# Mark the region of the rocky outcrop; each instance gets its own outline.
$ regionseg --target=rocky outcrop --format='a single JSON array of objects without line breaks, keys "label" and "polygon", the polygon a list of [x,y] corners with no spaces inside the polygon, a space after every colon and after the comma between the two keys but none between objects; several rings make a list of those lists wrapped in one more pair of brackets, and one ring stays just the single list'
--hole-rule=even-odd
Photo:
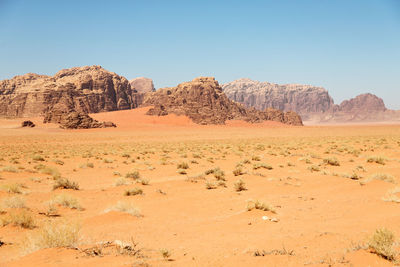
[{"label": "rocky outcrop", "polygon": [[93,113],[134,108],[140,104],[141,98],[131,87],[127,79],[114,73],[108,71],[99,66],[86,66],[62,70],[53,76],[40,75],[31,73],[15,77],[9,80],[0,81],[0,117],[21,117],[38,116],[42,115],[55,105],[60,104],[66,106],[70,110],[87,113]]},{"label": "rocky outcrop", "polygon": [[63,112],[60,110],[54,110],[45,114],[44,122],[47,123],[51,122],[60,124],[60,128],[67,129],[82,129],[99,128],[116,127],[115,123],[109,122],[100,122],[90,117],[87,113],[81,112],[72,111],[68,112]]},{"label": "rocky outcrop", "polygon": [[21,124],[21,127],[28,127],[32,128],[36,126],[32,121],[28,120],[27,121],[23,121]]},{"label": "rocky outcrop", "polygon": [[368,113],[385,112],[387,109],[385,105],[383,100],[375,95],[368,93],[367,94],[363,94],[359,95],[352,99],[343,101],[340,105],[336,106],[334,110],[337,112],[352,113]]},{"label": "rocky outcrop", "polygon": [[293,111],[299,114],[303,117],[311,113],[320,113],[328,111],[332,109],[334,105],[333,100],[325,88],[306,85],[291,84],[281,85],[265,82],[254,81],[246,78],[244,78],[222,85],[224,93],[231,99],[236,102],[241,103],[248,107],[253,107],[259,110],[263,110],[267,108],[273,108],[284,111]]},{"label": "rocky outcrop", "polygon": [[137,77],[139,78],[135,78],[129,81],[130,84],[132,89],[137,91],[139,93],[143,93],[154,92],[155,90],[153,82],[153,80],[149,78],[141,77]]},{"label": "rocky outcrop", "polygon": [[335,105],[327,90],[321,87],[293,84],[281,85],[264,82],[260,82],[247,79],[241,79],[225,84],[222,87],[227,96],[234,101],[241,103],[248,107],[253,107],[260,110],[271,107],[285,111],[294,111],[299,114],[306,123],[328,123],[335,122],[339,123],[354,122],[374,122],[400,120],[400,112],[387,109],[382,99],[372,94],[363,94],[349,100],[345,100],[339,105]]},{"label": "rocky outcrop", "polygon": [[240,104],[233,102],[225,95],[217,81],[212,77],[199,77],[190,82],[181,83],[176,87],[159,89],[155,92],[146,95],[143,105],[149,105],[154,106],[146,113],[149,115],[156,115],[160,116],[172,113],[179,115],[185,115],[192,119],[194,123],[203,124],[224,124],[226,120],[231,120],[235,119],[253,122],[260,122],[264,120],[273,120],[294,125],[302,125],[301,117],[294,113],[287,114],[281,111],[273,109],[269,109],[265,111],[259,111],[253,108],[247,108]]}]

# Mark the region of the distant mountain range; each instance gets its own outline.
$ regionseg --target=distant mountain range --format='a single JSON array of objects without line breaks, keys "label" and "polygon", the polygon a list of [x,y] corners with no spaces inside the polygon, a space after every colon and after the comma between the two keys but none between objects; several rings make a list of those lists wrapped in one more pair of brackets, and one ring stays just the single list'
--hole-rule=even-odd
[{"label": "distant mountain range", "polygon": [[400,111],[390,110],[386,108],[383,100],[375,95],[368,93],[359,95],[354,98],[343,101],[340,105],[335,104],[327,90],[322,87],[318,87],[309,85],[289,84],[282,85],[265,82],[261,82],[243,78],[222,85],[224,93],[231,99],[248,107],[253,107],[260,110],[268,108],[275,108],[284,111],[295,111],[300,115],[305,123],[345,123],[368,122],[400,121]]}]

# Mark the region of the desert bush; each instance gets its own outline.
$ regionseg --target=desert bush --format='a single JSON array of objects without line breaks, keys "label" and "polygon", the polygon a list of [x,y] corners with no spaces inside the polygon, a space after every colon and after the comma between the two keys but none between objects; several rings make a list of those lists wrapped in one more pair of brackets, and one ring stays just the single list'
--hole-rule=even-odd
[{"label": "desert bush", "polygon": [[269,170],[273,169],[272,166],[268,165],[264,163],[257,163],[253,165],[253,169],[256,170],[262,168]]},{"label": "desert bush", "polygon": [[54,162],[55,163],[58,165],[64,165],[65,164],[64,161],[57,159],[55,159]]},{"label": "desert bush", "polygon": [[259,200],[248,200],[246,209],[249,211],[254,210],[252,209],[257,209],[265,211],[269,211],[273,213],[277,213],[276,212],[275,208],[271,205],[264,202],[260,202]]},{"label": "desert bush", "polygon": [[385,163],[386,159],[382,157],[378,156],[370,156],[372,157],[368,157],[367,160],[368,163],[375,163],[379,164],[384,165],[387,163]]},{"label": "desert bush", "polygon": [[163,248],[165,249],[160,249],[160,252],[162,256],[165,260],[169,260],[171,256],[171,252],[167,249]]},{"label": "desert bush", "polygon": [[41,249],[48,248],[63,247],[72,248],[76,247],[79,240],[79,233],[80,227],[78,223],[65,220],[57,221],[49,222],[42,226],[36,234],[28,236],[27,245],[27,250],[33,251]]},{"label": "desert bush", "polygon": [[177,173],[182,174],[182,175],[187,174],[187,171],[184,169],[179,169],[178,168]]},{"label": "desert bush", "polygon": [[335,158],[327,158],[323,160],[323,163],[327,165],[336,166],[340,166],[340,165],[339,161]]},{"label": "desert bush", "polygon": [[375,173],[377,174],[373,174],[370,178],[371,179],[380,180],[391,183],[395,183],[395,179],[392,175],[383,173]]},{"label": "desert bush", "polygon": [[53,186],[53,190],[60,189],[68,189],[79,190],[79,186],[78,183],[70,181],[69,179],[65,178],[57,178]]},{"label": "desert bush", "polygon": [[137,187],[132,189],[127,189],[124,193],[125,197],[126,196],[140,195],[138,194],[142,195],[143,194],[143,190],[140,188]]},{"label": "desert bush", "polygon": [[188,169],[189,167],[188,163],[184,162],[179,163],[177,165],[177,169]]},{"label": "desert bush", "polygon": [[216,189],[217,187],[215,183],[210,181],[206,181],[205,185],[207,190],[208,188],[209,190],[212,189]]},{"label": "desert bush", "polygon": [[1,206],[1,208],[26,208],[25,201],[25,199],[19,196],[14,196],[12,197],[6,198],[2,201]]},{"label": "desert bush", "polygon": [[113,160],[112,159],[104,158],[103,161],[105,163],[110,164],[108,163],[113,163]]},{"label": "desert bush", "polygon": [[244,174],[244,173],[241,167],[238,167],[234,169],[233,172],[234,175],[237,176]]},{"label": "desert bush", "polygon": [[381,199],[387,202],[391,202],[400,203],[400,198],[395,194],[398,194],[400,191],[400,187],[396,187],[396,188],[389,190],[385,196]]},{"label": "desert bush", "polygon": [[137,181],[137,182],[141,183],[143,185],[149,185],[149,181],[150,183],[149,179],[142,178]]},{"label": "desert bush", "polygon": [[80,204],[78,199],[72,195],[63,193],[58,195],[53,198],[53,202],[59,205],[73,209],[77,209],[81,210],[82,208]]},{"label": "desert bush", "polygon": [[9,193],[21,194],[23,192],[21,191],[22,185],[17,183],[13,183],[11,184],[6,184],[1,186],[2,190],[3,190]]},{"label": "desert bush", "polygon": [[5,166],[7,167],[3,167],[2,171],[5,172],[17,173],[18,171],[15,167],[11,166]]},{"label": "desert bush", "polygon": [[223,171],[219,168],[215,168],[213,173],[214,177],[218,180],[223,180],[224,182],[225,178],[225,174],[224,171]]},{"label": "desert bush", "polygon": [[240,179],[234,183],[235,192],[236,191],[238,192],[242,191],[247,190],[247,187],[246,189],[245,184],[243,180]]},{"label": "desert bush", "polygon": [[378,255],[386,259],[391,261],[395,260],[396,256],[396,253],[393,247],[394,246],[395,238],[394,234],[386,228],[382,228],[375,231],[375,232],[368,242],[368,245],[371,250]]},{"label": "desert bush", "polygon": [[107,209],[106,212],[113,211],[117,211],[127,213],[131,215],[136,217],[140,217],[142,216],[140,211],[135,205],[133,202],[122,201],[118,201],[116,205]]},{"label": "desert bush", "polygon": [[4,226],[4,225],[11,224],[24,228],[31,229],[35,227],[34,223],[34,219],[31,212],[30,212],[25,209],[21,209],[23,210],[18,210],[10,212],[7,216],[2,218],[0,224]]},{"label": "desert bush", "polygon": [[317,172],[321,170],[320,169],[319,167],[315,165],[312,165],[308,167],[308,171],[309,169],[311,172],[315,172],[313,171]]},{"label": "desert bush", "polygon": [[116,186],[121,186],[130,184],[130,183],[126,178],[120,177],[117,179],[116,180],[114,184]]},{"label": "desert bush", "polygon": [[35,161],[45,161],[45,159],[40,155],[35,155],[31,158]]},{"label": "desert bush", "polygon": [[139,172],[137,171],[131,171],[133,172],[129,172],[124,176],[127,178],[135,179],[135,180],[140,178],[141,177]]}]

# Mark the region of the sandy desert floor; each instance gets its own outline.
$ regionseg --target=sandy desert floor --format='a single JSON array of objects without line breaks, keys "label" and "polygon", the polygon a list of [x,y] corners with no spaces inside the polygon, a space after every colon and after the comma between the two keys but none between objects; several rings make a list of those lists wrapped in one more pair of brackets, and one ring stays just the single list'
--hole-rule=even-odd
[{"label": "sandy desert floor", "polygon": [[397,185],[400,175],[400,125],[317,126],[293,127],[271,122],[253,125],[233,120],[223,126],[201,126],[191,123],[189,119],[170,115],[163,117],[144,116],[145,109],[93,114],[96,119],[113,121],[120,127],[113,129],[63,130],[52,124],[42,125],[39,118],[31,118],[38,126],[34,128],[19,128],[21,120],[0,120],[0,266],[7,266],[391,266],[396,263],[376,255],[369,244],[376,230],[385,228],[395,234],[393,254],[398,251],[397,244],[400,240],[400,189]]}]

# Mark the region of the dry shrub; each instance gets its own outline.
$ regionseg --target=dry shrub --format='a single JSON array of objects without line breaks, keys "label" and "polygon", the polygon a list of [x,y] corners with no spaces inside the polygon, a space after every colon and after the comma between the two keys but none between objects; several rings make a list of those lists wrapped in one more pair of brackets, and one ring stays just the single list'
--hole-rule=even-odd
[{"label": "dry shrub", "polygon": [[368,245],[372,252],[388,260],[393,261],[394,261],[396,257],[396,253],[393,247],[394,246],[395,238],[394,234],[389,230],[385,228],[383,228],[375,231],[374,235],[369,239]]},{"label": "dry shrub", "polygon": [[49,222],[42,226],[38,232],[34,235],[29,235],[26,244],[26,250],[33,251],[45,248],[64,247],[76,247],[79,239],[79,234],[80,226],[78,223],[65,220]]},{"label": "dry shrub", "polygon": [[113,211],[117,211],[127,213],[131,215],[136,217],[140,217],[142,216],[140,211],[135,205],[133,202],[123,201],[118,201],[116,205],[105,210],[105,212]]},{"label": "dry shrub", "polygon": [[70,181],[69,179],[65,178],[57,178],[53,186],[53,190],[59,189],[68,189],[79,190],[79,186],[78,183]]},{"label": "dry shrub", "polygon": [[276,212],[275,208],[271,205],[267,203],[259,201],[260,200],[248,200],[246,209],[249,211],[254,210],[252,209],[257,209],[265,211],[269,211],[273,213],[277,213]]},{"label": "dry shrub", "polygon": [[81,210],[82,208],[77,198],[71,195],[63,193],[58,195],[53,198],[53,202],[59,205],[73,209],[77,209]]}]

